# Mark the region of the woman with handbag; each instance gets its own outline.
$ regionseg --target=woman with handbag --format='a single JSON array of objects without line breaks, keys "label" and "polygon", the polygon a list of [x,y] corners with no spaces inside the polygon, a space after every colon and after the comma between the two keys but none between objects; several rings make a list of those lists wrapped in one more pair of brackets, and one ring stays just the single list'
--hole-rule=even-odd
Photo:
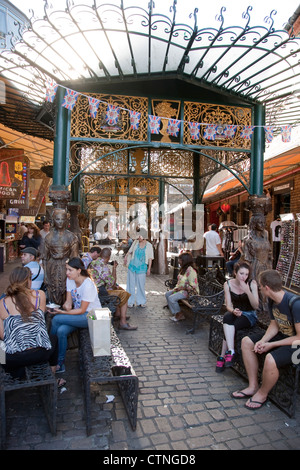
[{"label": "woman with handbag", "polygon": [[67,261],[66,268],[67,281],[66,284],[66,300],[62,307],[49,312],[54,315],[52,321],[51,330],[51,334],[57,335],[59,348],[58,357],[58,364],[56,372],[65,372],[65,358],[67,347],[67,339],[69,334],[79,328],[88,328],[87,316],[89,311],[93,309],[101,308],[101,304],[99,300],[97,288],[80,258],[75,257]]},{"label": "woman with handbag", "polygon": [[176,286],[165,294],[167,301],[169,309],[173,315],[170,320],[177,322],[185,319],[184,315],[181,311],[181,308],[179,304],[179,300],[186,299],[191,295],[195,295],[199,294],[199,289],[197,273],[196,269],[194,267],[194,261],[191,252],[184,252],[179,255],[178,259],[178,263],[180,267]]},{"label": "woman with handbag", "polygon": [[145,308],[146,306],[146,297],[145,290],[146,276],[150,276],[152,262],[154,258],[153,246],[147,239],[147,232],[145,229],[141,228],[138,233],[138,239],[134,241],[124,259],[124,264],[128,266],[127,284],[126,291],[130,293],[131,295],[128,301],[128,308],[133,307],[135,303],[138,306]]}]

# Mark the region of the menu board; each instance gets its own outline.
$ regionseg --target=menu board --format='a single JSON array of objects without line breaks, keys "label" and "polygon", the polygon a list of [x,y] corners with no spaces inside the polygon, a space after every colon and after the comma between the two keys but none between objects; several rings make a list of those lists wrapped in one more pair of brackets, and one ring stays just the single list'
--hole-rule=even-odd
[{"label": "menu board", "polygon": [[284,287],[290,287],[291,282],[292,270],[294,266],[295,258],[295,227],[296,229],[295,219],[293,214],[281,214],[282,225],[281,232],[281,236],[282,236],[280,252],[276,268],[276,270],[281,274]]},{"label": "menu board", "polygon": [[9,199],[9,207],[28,207],[28,188],[29,166],[29,160],[24,154],[24,149],[0,149],[0,199]]}]

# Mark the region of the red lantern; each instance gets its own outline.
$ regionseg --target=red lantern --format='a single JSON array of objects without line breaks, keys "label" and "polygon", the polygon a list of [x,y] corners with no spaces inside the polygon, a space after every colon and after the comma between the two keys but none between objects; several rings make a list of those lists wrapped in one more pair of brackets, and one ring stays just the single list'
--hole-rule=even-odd
[{"label": "red lantern", "polygon": [[228,204],[223,204],[221,207],[222,210],[225,214],[229,212],[230,208],[230,205]]}]

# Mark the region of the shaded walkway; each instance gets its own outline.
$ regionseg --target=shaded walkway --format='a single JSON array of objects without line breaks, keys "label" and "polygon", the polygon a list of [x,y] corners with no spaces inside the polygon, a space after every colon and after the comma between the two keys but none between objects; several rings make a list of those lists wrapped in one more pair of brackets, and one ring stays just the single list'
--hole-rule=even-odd
[{"label": "shaded walkway", "polygon": [[[140,388],[137,430],[132,432],[117,389],[110,383],[101,388],[96,385],[93,389],[93,408],[92,435],[87,437],[85,433],[84,411],[82,389],[78,365],[77,350],[68,351],[66,367],[67,390],[58,396],[58,433],[54,438],[50,433],[36,392],[14,393],[8,396],[8,449],[45,449],[152,450],[192,450],[213,449],[217,450],[242,449],[300,449],[300,408],[298,404],[296,419],[290,419],[270,402],[260,410],[255,412],[245,409],[243,400],[233,400],[229,392],[243,386],[243,380],[233,371],[229,370],[222,374],[215,374],[215,357],[208,349],[209,324],[201,325],[194,335],[186,335],[187,321],[176,323],[170,321],[168,311],[164,308],[165,276],[152,275],[147,281],[147,308],[129,309],[130,321],[139,327],[137,331],[120,331],[119,336],[139,378]],[[124,285],[127,271],[120,265],[117,270],[119,283]],[[6,273],[0,275],[1,286],[5,283]],[[115,397],[111,403],[106,403],[108,394]],[[121,265],[123,256],[115,256]]]}]

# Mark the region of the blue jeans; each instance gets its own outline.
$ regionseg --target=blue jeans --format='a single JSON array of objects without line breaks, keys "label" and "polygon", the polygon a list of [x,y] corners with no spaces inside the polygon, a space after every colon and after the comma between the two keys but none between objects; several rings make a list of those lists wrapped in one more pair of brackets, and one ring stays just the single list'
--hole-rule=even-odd
[{"label": "blue jeans", "polygon": [[184,295],[184,291],[175,292],[172,290],[165,292],[165,297],[166,297],[169,309],[173,315],[175,315],[180,312],[181,309],[179,305],[178,301],[182,299],[186,299],[186,296]]},{"label": "blue jeans", "polygon": [[53,317],[52,321],[51,330],[51,334],[56,335],[58,339],[58,361],[60,364],[64,362],[67,348],[67,341],[68,335],[74,331],[79,328],[88,328],[87,315],[88,311],[83,314],[73,315],[62,314],[58,314]]}]

